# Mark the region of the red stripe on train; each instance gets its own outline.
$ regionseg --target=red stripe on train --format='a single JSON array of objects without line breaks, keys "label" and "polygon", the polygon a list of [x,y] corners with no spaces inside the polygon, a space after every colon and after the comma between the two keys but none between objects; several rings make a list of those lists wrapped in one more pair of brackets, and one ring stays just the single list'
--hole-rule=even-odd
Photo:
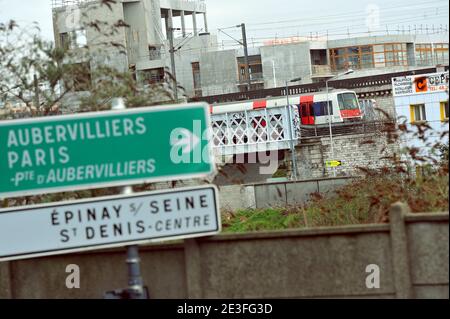
[{"label": "red stripe on train", "polygon": [[260,100],[258,101],[254,101],[253,104],[253,109],[257,109],[266,108],[267,106],[267,101],[265,100]]},{"label": "red stripe on train", "polygon": [[312,105],[314,101],[314,97],[315,96],[312,95],[308,96],[300,96],[300,105],[301,123],[304,125],[314,125],[315,123],[315,119],[314,117]]},{"label": "red stripe on train", "polygon": [[300,103],[313,103],[314,96],[312,95],[308,96],[300,96]]},{"label": "red stripe on train", "polygon": [[342,118],[348,118],[361,117],[361,111],[359,109],[356,109],[352,110],[341,110],[341,114]]}]

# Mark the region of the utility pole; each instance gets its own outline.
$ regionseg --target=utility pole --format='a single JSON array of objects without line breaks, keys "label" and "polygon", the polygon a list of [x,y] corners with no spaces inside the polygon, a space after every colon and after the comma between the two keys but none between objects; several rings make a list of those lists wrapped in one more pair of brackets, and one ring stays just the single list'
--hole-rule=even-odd
[{"label": "utility pole", "polygon": [[170,52],[171,63],[171,67],[173,79],[174,90],[174,94],[176,102],[177,104],[178,100],[178,93],[177,82],[175,64],[175,55],[174,42],[174,38],[173,33],[174,29],[172,25],[170,25],[169,28],[168,32],[169,36],[169,42],[170,48],[169,52]]},{"label": "utility pole", "polygon": [[[292,174],[294,181],[295,179],[296,182],[298,173],[297,164],[296,152],[294,143],[294,135],[292,121],[291,112],[291,108],[289,96],[289,83],[297,82],[302,80],[301,78],[297,78],[289,81],[286,81],[286,92],[287,104],[286,108],[288,120],[288,129],[291,154],[292,164]],[[295,137],[296,141],[298,137]]]},{"label": "utility pole", "polygon": [[242,23],[241,25],[243,41],[244,52],[245,60],[245,64],[247,76],[248,84],[247,82],[248,87],[248,91],[252,90],[251,89],[251,84],[250,71],[248,53],[248,46],[247,41],[246,28],[245,23]]},{"label": "utility pole", "polygon": [[[333,118],[331,106],[329,98],[329,83],[331,80],[335,80],[342,76],[344,76],[350,74],[354,72],[354,70],[350,69],[347,70],[347,71],[341,74],[339,74],[332,78],[326,80],[326,99],[328,115],[328,120],[330,139],[331,156],[331,160],[335,160],[333,136],[332,125]],[[336,169],[337,168],[333,167],[333,177],[336,177]]]},{"label": "utility pole", "polygon": [[37,76],[38,75],[34,74],[33,78],[34,92],[34,101],[35,107],[38,112],[40,111],[40,104],[39,89],[39,85],[38,81]]},{"label": "utility pole", "polygon": [[244,55],[245,71],[248,76],[247,79],[248,92],[251,88],[250,68],[249,64],[248,51],[248,47],[245,22],[243,23],[239,25],[234,26],[237,28],[241,28],[242,30],[242,42],[233,37],[222,30],[218,29],[219,32],[221,32],[229,37],[244,47]]}]

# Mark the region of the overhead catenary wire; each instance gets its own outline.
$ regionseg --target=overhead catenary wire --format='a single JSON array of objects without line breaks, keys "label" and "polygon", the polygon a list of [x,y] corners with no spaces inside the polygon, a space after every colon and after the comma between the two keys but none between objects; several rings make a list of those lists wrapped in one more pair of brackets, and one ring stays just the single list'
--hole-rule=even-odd
[{"label": "overhead catenary wire", "polygon": [[[429,18],[420,13],[419,15],[411,16],[402,19],[397,16],[385,19],[383,24],[387,28],[381,27],[376,30],[359,31],[357,27],[364,27],[366,24],[356,24],[324,29],[302,34],[295,30],[288,34],[281,36],[271,36],[269,35],[264,37],[251,35],[249,33],[249,44],[253,46],[260,45],[264,45],[266,41],[288,39],[294,37],[304,38],[314,40],[325,36],[328,40],[338,37],[346,37],[354,35],[367,35],[404,34],[416,34],[425,33],[430,35],[435,34],[448,34],[448,26],[441,27],[433,29],[431,25],[428,31],[426,27],[415,27],[414,29],[410,26],[406,29],[404,25],[400,27],[401,23],[413,22],[417,25]],[[233,40],[219,40],[218,47],[222,46],[223,49],[231,49],[240,47],[239,40],[228,34],[228,32],[238,32],[239,30],[236,25],[232,26],[219,28],[220,32],[225,34]],[[209,48],[201,47],[197,48],[193,47],[181,48],[178,53],[187,52],[203,51]],[[414,4],[408,5],[408,8],[426,5],[433,3],[440,3],[444,1],[431,1],[419,4]],[[432,16],[433,18],[448,16],[448,7],[445,7],[443,11],[437,14]],[[305,21],[312,21],[326,17],[336,16],[340,17],[343,14],[308,18]],[[385,7],[381,10],[387,10],[395,8],[404,8],[398,4],[397,6]],[[269,24],[273,22],[267,22],[252,25],[260,25]],[[402,14],[404,16],[408,9],[403,9]],[[282,21],[276,21],[281,23],[292,20],[286,20]],[[391,27],[396,24],[397,28]],[[435,9],[442,7],[432,7]],[[291,29],[284,26],[285,29]],[[228,30],[226,33],[222,30]],[[429,6],[424,7],[429,9]],[[347,15],[351,14],[348,11]],[[328,22],[333,24],[333,21]]]},{"label": "overhead catenary wire", "polygon": [[[348,18],[344,18],[341,20],[331,20],[311,23],[307,22],[313,20],[308,18],[309,19],[299,19],[294,22],[301,22],[303,23],[294,25],[285,25],[276,27],[260,28],[253,28],[249,27],[248,32],[261,31],[266,31],[287,29],[300,28],[315,26],[333,25],[337,25],[341,23],[346,23],[345,25],[338,28],[349,28],[355,25],[348,24]],[[383,15],[383,24],[386,24],[386,21],[401,21],[407,19],[409,22],[411,19],[415,20],[423,18],[427,19],[430,18],[440,17],[444,15],[448,16],[448,7],[444,7],[440,13],[427,16],[423,13],[420,13],[413,16],[410,14],[405,14],[410,11],[406,10],[402,11],[402,14],[388,15]],[[356,20],[357,16],[352,16],[352,21]],[[360,24],[357,26],[365,26],[368,24]],[[339,27],[336,26],[331,29],[335,29]],[[406,15],[409,17],[404,17]],[[325,28],[321,30],[326,30]],[[367,14],[364,15],[367,16]]]},{"label": "overhead catenary wire", "polygon": [[[180,54],[188,52],[192,52],[199,51],[197,52],[205,51],[205,47],[196,47],[192,48],[188,48],[179,50],[175,53]],[[249,41],[249,44],[262,46],[265,45],[265,41],[261,41],[264,40],[272,40],[274,39],[266,38],[260,38],[259,41]],[[228,50],[236,49],[241,47],[241,45],[233,43],[226,46],[230,49]],[[367,32],[351,32],[350,35],[367,34],[369,33]],[[306,64],[298,64],[294,63],[293,66],[309,66]],[[166,51],[161,51],[161,57],[162,57],[166,55]],[[149,55],[146,55],[142,56],[138,56],[141,58],[148,58],[151,56]],[[433,33],[429,33],[429,35],[438,34],[443,34],[439,32],[435,32]],[[289,39],[292,37],[285,37],[287,38],[280,37],[279,40],[285,39]],[[391,32],[396,31],[400,31],[398,30],[387,30]],[[250,38],[250,40],[254,40],[258,38]],[[347,33],[343,33],[340,35],[347,35]],[[231,43],[231,39],[230,42]]]},{"label": "overhead catenary wire", "polygon": [[[288,32],[291,34],[303,29],[303,33],[311,32],[316,33],[328,32],[330,37],[338,31],[344,30],[355,31],[355,28],[367,28],[367,12],[363,10],[359,10],[351,13],[348,12],[334,15],[308,16],[302,15],[302,18],[297,19],[274,21],[252,24],[251,22],[247,23],[249,38],[253,38],[260,35],[261,32],[268,31],[272,31],[272,37],[284,36]],[[425,22],[448,17],[448,5],[442,5],[443,1],[432,1],[419,4],[410,3],[401,7],[400,5],[380,8],[379,21],[379,25],[388,25],[396,23],[412,22],[417,23]],[[269,28],[255,28],[255,26],[269,25],[276,22],[279,25],[274,25]],[[291,22],[301,22],[301,24],[291,25],[286,25],[286,21]],[[358,16],[365,19],[360,23],[347,23],[351,21],[355,22],[359,20]],[[235,27],[228,27],[231,34],[239,30],[232,30]],[[393,8],[399,8],[400,12],[393,12]],[[378,30],[374,30],[369,27],[369,31],[374,32],[378,32]],[[439,22],[443,23],[445,21],[436,21]],[[430,4],[436,4],[431,7]],[[274,34],[275,30],[278,35]],[[333,20],[332,16],[336,16]]]},{"label": "overhead catenary wire", "polygon": [[[335,17],[347,20],[349,17],[354,18],[360,16],[367,17],[367,12],[361,12],[361,10],[357,10],[359,11],[355,11],[330,15],[319,16],[313,17],[308,17],[307,20],[309,21],[322,20],[319,22],[323,23],[323,19],[329,19]],[[389,7],[383,6],[385,7],[380,8],[380,13],[392,9],[401,9],[402,13],[413,10],[416,11],[418,10],[417,6],[421,6],[426,5],[437,2],[442,2],[447,4],[446,8],[448,8],[448,2],[445,0],[440,0],[436,1],[423,2],[418,4],[410,3],[410,1],[406,4]],[[248,23],[249,26],[280,24],[283,23],[296,22],[300,19],[290,19],[288,20],[282,20],[266,22],[256,23]],[[424,8],[419,8],[423,10],[430,9],[434,9],[437,7],[436,6],[428,6]],[[230,29],[233,27],[229,27]],[[304,17],[301,18],[304,19]]]}]

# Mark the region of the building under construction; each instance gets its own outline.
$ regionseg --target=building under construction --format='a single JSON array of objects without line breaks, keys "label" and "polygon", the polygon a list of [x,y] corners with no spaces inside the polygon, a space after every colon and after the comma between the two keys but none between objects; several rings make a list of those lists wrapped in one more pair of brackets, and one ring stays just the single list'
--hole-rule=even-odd
[{"label": "building under construction", "polygon": [[[55,41],[57,46],[69,49],[82,51],[85,47],[92,51],[101,46],[102,50],[99,54],[93,53],[99,63],[107,63],[121,71],[132,70],[136,75],[137,81],[153,83],[162,81],[166,73],[165,70],[171,70],[174,63],[179,71],[178,82],[182,84],[188,92],[193,92],[192,66],[197,62],[202,51],[217,50],[217,39],[208,33],[205,2],[200,0],[125,0],[103,3],[99,0],[53,0],[53,17]],[[97,27],[102,25],[117,26],[127,26],[122,28],[118,27],[110,34],[103,34]],[[173,47],[175,61],[171,62],[170,55],[170,48]],[[181,54],[180,49],[193,53]],[[116,48],[125,48],[125,55],[121,51]],[[96,67],[91,63],[86,70]],[[187,79],[183,78],[185,74],[192,75]]]},{"label": "building under construction", "polygon": [[[135,70],[137,80],[142,83],[153,83],[163,81],[167,70],[176,75],[177,84],[184,88],[184,94],[189,98],[195,97],[200,98],[209,96],[283,87],[289,80],[301,78],[297,84],[307,84],[321,82],[332,77],[346,69],[352,68],[354,72],[340,79],[366,77],[449,65],[448,30],[442,30],[428,34],[406,34],[349,38],[333,40],[321,38],[298,38],[291,41],[279,41],[267,42],[262,47],[248,48],[246,55],[244,49],[218,50],[217,37],[208,32],[206,6],[204,1],[171,0],[151,0],[117,1],[106,6],[100,4],[101,0],[86,0],[82,1],[54,0],[53,7],[55,38],[57,45],[77,48],[86,44],[91,48],[108,40],[126,48],[126,54],[117,54],[115,49],[102,56],[121,70]],[[123,20],[129,27],[121,29],[116,33],[106,39],[98,34],[95,28],[83,29],[82,25],[87,25],[97,20],[105,21],[112,24]],[[82,23],[74,22],[79,15]]]}]

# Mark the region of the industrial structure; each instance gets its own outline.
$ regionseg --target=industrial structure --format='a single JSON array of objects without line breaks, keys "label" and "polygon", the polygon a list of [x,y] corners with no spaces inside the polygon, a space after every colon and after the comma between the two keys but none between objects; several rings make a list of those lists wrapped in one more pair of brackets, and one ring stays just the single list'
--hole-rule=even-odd
[{"label": "industrial structure", "polygon": [[[99,0],[54,0],[53,13],[55,40],[58,46],[69,46],[77,47],[86,44],[91,48],[107,40],[125,47],[126,55],[108,52],[107,59],[121,70],[132,70],[136,75],[137,80],[142,83],[156,83],[162,81],[166,75],[165,70],[169,70],[174,76],[188,98],[226,94],[281,87],[294,78],[302,78],[301,84],[317,83],[331,78],[343,70],[350,68],[356,71],[342,79],[364,77],[426,68],[449,64],[448,31],[443,29],[429,34],[409,34],[361,37],[331,40],[324,38],[296,38],[291,41],[269,41],[260,47],[225,50],[219,50],[217,36],[209,33],[205,1],[169,0],[118,1],[108,6],[100,4]],[[105,21],[112,25],[122,20],[128,27],[122,29],[107,39],[99,35],[96,29],[83,27],[96,20]],[[81,23],[73,23],[73,16],[79,14]],[[79,39],[79,43],[67,43],[72,38]],[[246,44],[245,38],[241,44]]]},{"label": "industrial structure", "polygon": [[[178,83],[184,86],[187,91],[194,91],[194,81],[192,71],[202,52],[210,50],[217,50],[217,37],[209,35],[206,14],[205,2],[200,0],[156,0],[120,1],[110,2],[106,5],[97,0],[53,0],[53,13],[54,33],[56,46],[78,51],[88,50],[97,56],[96,61],[86,65],[86,72],[90,72],[94,68],[103,63],[116,67],[120,71],[131,71],[135,74],[136,80],[142,84],[149,84],[162,82],[168,69],[175,75],[172,69],[175,64],[179,75]],[[113,32],[106,34],[99,29],[104,26],[114,27]],[[190,77],[185,80],[186,69],[188,68]],[[179,23],[180,28],[175,28],[175,20]],[[84,91],[82,86],[78,91]],[[191,52],[187,55],[184,51]]]},{"label": "industrial structure", "polygon": [[[386,122],[393,123],[398,114],[394,103],[391,78],[449,70],[448,31],[444,30],[427,34],[410,34],[360,37],[331,40],[320,38],[297,38],[290,41],[271,41],[260,47],[249,48],[245,39],[245,25],[239,25],[243,32],[242,49],[220,50],[216,35],[209,34],[205,2],[181,0],[153,0],[117,1],[107,6],[96,0],[55,0],[53,4],[53,19],[56,45],[74,50],[93,50],[106,43],[110,44],[94,54],[96,58],[86,66],[88,72],[104,62],[122,71],[131,71],[140,85],[175,81],[175,97],[182,97],[181,93],[177,95],[178,86],[185,100],[208,102],[211,106],[214,146],[218,156],[224,156],[226,164],[234,161],[233,156],[266,152],[281,152],[282,161],[290,168],[297,161],[303,164],[290,173],[302,179],[329,177],[331,171],[325,165],[325,161],[348,159],[341,168],[333,170],[333,175],[345,176],[357,174],[357,167],[375,167],[383,165],[384,148],[390,154],[397,152],[397,145],[386,145],[378,133],[386,129]],[[339,89],[352,91],[363,105],[376,104],[384,113],[384,117],[377,118],[364,116],[359,122],[325,126],[329,123],[326,99],[318,101],[320,110],[315,110],[311,96],[333,94]],[[91,23],[101,20],[112,25],[118,23],[125,26],[106,38]],[[376,140],[377,148],[366,143],[369,139]],[[304,119],[305,113],[301,110],[310,110],[308,119]],[[227,108],[227,102],[239,107]],[[321,114],[324,120],[316,124]],[[354,143],[360,143],[356,152]],[[78,94],[85,89],[80,86]]]}]

